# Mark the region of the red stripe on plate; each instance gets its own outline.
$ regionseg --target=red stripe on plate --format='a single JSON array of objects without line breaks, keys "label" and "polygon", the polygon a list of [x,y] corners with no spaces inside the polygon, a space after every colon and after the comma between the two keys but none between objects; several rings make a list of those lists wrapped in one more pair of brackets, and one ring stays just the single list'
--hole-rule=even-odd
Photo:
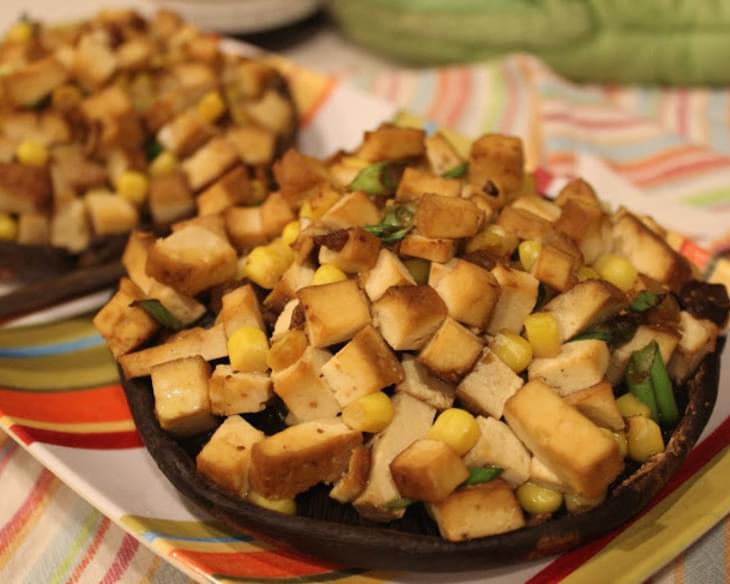
[{"label": "red stripe on plate", "polygon": [[75,433],[35,428],[14,424],[10,426],[10,430],[20,440],[27,445],[37,442],[73,448],[107,450],[137,448],[143,447],[142,441],[137,431],[85,433]]}]

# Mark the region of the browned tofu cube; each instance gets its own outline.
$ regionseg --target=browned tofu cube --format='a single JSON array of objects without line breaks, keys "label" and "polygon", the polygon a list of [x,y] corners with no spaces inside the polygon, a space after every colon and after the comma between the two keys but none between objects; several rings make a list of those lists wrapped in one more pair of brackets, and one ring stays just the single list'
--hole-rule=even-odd
[{"label": "browned tofu cube", "polygon": [[245,496],[248,490],[248,475],[253,445],[265,438],[264,434],[250,424],[240,416],[230,416],[216,430],[213,435],[196,457],[196,465],[198,472],[223,489],[240,496]]},{"label": "browned tofu cube", "polygon": [[226,136],[229,141],[237,151],[240,158],[247,165],[255,166],[268,165],[273,161],[275,155],[276,139],[276,135],[273,131],[253,125],[232,128],[227,131]]},{"label": "browned tofu cube", "polygon": [[407,167],[404,172],[398,186],[396,193],[396,200],[407,202],[418,200],[425,193],[432,193],[444,196],[456,197],[460,196],[461,188],[461,181],[454,179],[445,178],[414,167]]},{"label": "browned tofu cube", "polygon": [[57,209],[51,220],[51,227],[50,240],[52,246],[64,248],[73,253],[77,253],[87,248],[91,240],[91,230],[86,207],[82,199],[73,199]]},{"label": "browned tofu cube", "polygon": [[226,224],[223,214],[214,215],[198,216],[173,223],[170,230],[174,233],[190,226],[199,227],[206,230],[219,237],[228,243],[228,234],[226,230]]},{"label": "browned tofu cube", "polygon": [[146,268],[148,275],[188,296],[194,296],[204,290],[234,279],[236,272],[236,252],[227,242],[211,232],[198,226],[191,225],[173,233],[167,237],[159,240],[150,248]]},{"label": "browned tofu cube", "polygon": [[272,386],[270,376],[259,373],[252,373],[236,372],[230,365],[218,365],[210,377],[208,387],[212,414],[224,416],[230,416],[237,414],[258,412],[264,410],[268,401],[272,396]]},{"label": "browned tofu cube", "polygon": [[444,500],[463,482],[469,477],[469,471],[459,455],[449,446],[444,442],[439,440],[421,439],[416,441],[398,455],[390,464],[391,474],[400,494],[404,497],[415,500],[436,503]]},{"label": "browned tofu cube", "polygon": [[0,162],[0,212],[14,213],[33,212],[44,212],[52,202],[53,188],[49,172],[46,167],[37,167],[26,165],[16,162]]},{"label": "browned tofu cube", "polygon": [[431,406],[440,411],[450,408],[454,404],[455,390],[454,386],[430,374],[426,368],[419,364],[414,356],[408,354],[404,354],[401,362],[404,373],[404,380],[396,386],[396,391],[406,393]]},{"label": "browned tofu cube", "polygon": [[435,375],[443,380],[453,383],[458,383],[473,367],[480,355],[483,347],[481,340],[467,329],[451,318],[447,317],[435,334],[419,354],[418,361]]},{"label": "browned tofu cube", "polygon": [[603,380],[606,375],[609,364],[610,354],[605,342],[595,339],[575,340],[561,345],[558,355],[548,358],[534,358],[528,368],[528,379],[537,379],[551,386],[559,395],[564,396],[594,385]]},{"label": "browned tofu cube", "polygon": [[206,307],[195,299],[181,294],[172,288],[150,278],[150,284],[147,290],[147,297],[156,299],[183,325],[189,325],[201,318],[206,313]]},{"label": "browned tofu cube", "polygon": [[295,113],[290,102],[275,89],[272,88],[265,91],[262,97],[257,101],[251,102],[247,102],[245,106],[245,112],[256,124],[279,135],[286,135],[294,126],[295,122]]},{"label": "browned tofu cube", "polygon": [[503,480],[497,479],[489,482],[464,488],[454,492],[444,501],[431,505],[430,509],[438,525],[441,536],[448,541],[459,542],[517,530],[525,526],[522,509],[511,487]]},{"label": "browned tofu cube", "polygon": [[538,280],[549,287],[559,291],[564,292],[568,290],[578,283],[576,272],[578,266],[575,257],[554,245],[544,245],[532,269],[532,275]]},{"label": "browned tofu cube", "polygon": [[139,218],[136,208],[128,200],[109,192],[99,191],[92,191],[86,195],[85,200],[87,209],[94,231],[98,235],[109,235],[126,233],[132,230],[137,224]]},{"label": "browned tofu cube", "polygon": [[235,164],[238,158],[236,151],[224,137],[219,136],[213,138],[182,163],[182,169],[185,174],[192,189],[198,191],[215,180]]},{"label": "browned tofu cube", "polygon": [[210,375],[210,367],[203,357],[196,355],[153,366],[150,373],[155,401],[155,414],[162,428],[173,434],[180,436],[189,436],[204,432],[216,426],[217,420],[211,413],[208,391],[208,379]]},{"label": "browned tofu cube", "polygon": [[490,350],[485,348],[483,354],[472,370],[459,384],[456,391],[457,398],[467,406],[470,411],[492,416],[497,419],[501,419],[506,401],[520,389],[524,383],[522,378],[518,375]]},{"label": "browned tofu cube", "polygon": [[224,213],[226,231],[231,242],[238,250],[244,250],[266,242],[268,238],[264,230],[261,207],[229,207]]},{"label": "browned tofu cube", "polygon": [[441,131],[426,137],[425,141],[426,147],[426,155],[432,172],[439,176],[463,164],[464,160],[445,135]]},{"label": "browned tofu cube", "polygon": [[380,212],[374,202],[364,193],[359,191],[356,191],[343,196],[328,209],[320,219],[321,224],[332,229],[344,229],[360,225],[371,225],[379,223],[380,219]]},{"label": "browned tofu cube", "polygon": [[352,452],[346,473],[336,482],[329,494],[330,497],[342,503],[347,503],[351,502],[355,499],[363,492],[367,485],[371,462],[371,458],[370,449],[364,446],[358,446]]},{"label": "browned tofu cube", "polygon": [[266,298],[264,300],[264,305],[268,308],[278,313],[282,310],[287,303],[295,297],[297,291],[302,288],[310,285],[315,271],[313,267],[309,264],[298,264],[294,261],[287,269]]},{"label": "browned tofu cube", "polygon": [[272,238],[280,234],[285,226],[297,218],[289,204],[280,193],[275,192],[270,194],[260,207],[261,211],[262,225],[263,230],[267,237]]},{"label": "browned tofu cube", "polygon": [[411,233],[404,238],[400,244],[399,251],[400,255],[424,259],[434,262],[444,263],[452,259],[456,251],[456,241],[452,239],[435,238],[431,238],[415,233]]},{"label": "browned tofu cube", "polygon": [[128,40],[117,49],[117,62],[120,69],[126,69],[131,70],[142,69],[152,56],[155,49],[154,44],[149,40],[143,37],[139,37]]},{"label": "browned tofu cube", "polygon": [[114,357],[118,358],[132,350],[153,336],[159,328],[158,324],[144,309],[131,305],[136,301],[144,298],[144,292],[128,278],[121,278],[119,285],[119,289],[106,305],[95,316],[93,322],[95,327],[104,338]]},{"label": "browned tofu cube", "polygon": [[30,62],[17,70],[3,77],[3,85],[6,96],[17,106],[26,106],[37,102],[66,81],[69,75],[68,71],[52,56]]},{"label": "browned tofu cube", "polygon": [[469,181],[478,188],[484,188],[489,181],[494,184],[501,195],[508,195],[518,192],[522,187],[524,179],[524,155],[522,141],[518,137],[495,134],[485,134],[473,143],[471,148],[469,170]]},{"label": "browned tofu cube", "polygon": [[500,286],[501,292],[496,305],[493,310],[487,331],[491,334],[495,334],[501,330],[506,329],[516,333],[521,331],[526,317],[531,313],[537,301],[538,289],[539,282],[535,277],[528,273],[499,264],[490,271],[495,277]]},{"label": "browned tofu cube", "polygon": [[48,243],[50,235],[49,218],[44,214],[33,212],[20,213],[18,221],[18,233],[17,240],[19,244],[38,245],[44,245]]},{"label": "browned tofu cube", "polygon": [[447,307],[434,289],[426,285],[419,286],[411,285],[390,287],[372,306],[374,322],[389,345],[396,350],[419,350],[431,339],[447,315]]},{"label": "browned tofu cube", "polygon": [[436,238],[448,238],[453,239],[471,237],[477,233],[481,225],[483,213],[472,201],[457,197],[447,197],[428,193],[424,194],[421,198],[414,217],[414,223],[419,233],[427,237]]},{"label": "browned tofu cube", "polygon": [[561,215],[562,210],[559,206],[550,200],[542,196],[529,194],[520,196],[510,205],[514,209],[522,209],[540,217],[551,223],[556,221]]},{"label": "browned tofu cube", "polygon": [[615,442],[605,434],[591,421],[561,399],[550,387],[539,381],[529,381],[506,404],[504,413],[507,423],[528,449],[576,493],[588,497],[601,495],[623,469],[623,458]]},{"label": "browned tofu cube", "polygon": [[362,275],[363,286],[366,292],[371,301],[377,301],[391,286],[415,285],[413,278],[407,268],[394,253],[387,249],[381,249],[378,255],[377,261],[373,267]]},{"label": "browned tofu cube", "polygon": [[356,273],[370,269],[376,264],[381,245],[381,240],[360,227],[353,227],[346,230],[338,231],[321,237],[322,244],[319,253],[319,263],[333,265],[348,273]]},{"label": "browned tofu cube", "polygon": [[195,110],[191,109],[183,112],[160,129],[157,135],[158,141],[168,150],[181,157],[189,156],[210,139],[214,135],[214,130]]},{"label": "browned tofu cube", "polygon": [[511,206],[507,206],[502,211],[497,222],[502,227],[507,231],[515,235],[522,240],[533,240],[540,241],[553,231],[552,224],[542,217],[527,210]]},{"label": "browned tofu cube", "polygon": [[118,60],[115,53],[100,36],[89,33],[81,37],[77,44],[73,64],[73,72],[75,76],[86,88],[91,90],[101,87],[115,72],[118,66]]},{"label": "browned tofu cube", "polygon": [[704,357],[715,349],[718,332],[718,327],[711,321],[704,319],[697,319],[684,310],[680,314],[680,326],[681,337],[671,360],[667,362],[670,374],[675,382],[681,383],[694,371]]},{"label": "browned tofu cube", "polygon": [[527,481],[530,476],[531,455],[509,427],[497,418],[478,416],[476,420],[479,427],[480,436],[476,444],[464,455],[464,462],[469,467],[477,467],[494,466],[504,469],[500,477],[515,488]]},{"label": "browned tofu cube", "polygon": [[402,381],[403,371],[399,361],[380,335],[372,326],[365,326],[352,340],[321,368],[322,374],[334,393],[335,398],[339,404],[343,408],[356,399]]},{"label": "browned tofu cube", "polygon": [[306,199],[312,189],[320,184],[329,182],[329,174],[324,164],[317,159],[304,155],[293,149],[289,149],[274,165],[273,170],[276,181],[282,194],[292,206],[297,207]]},{"label": "browned tofu cube", "polygon": [[566,235],[575,241],[580,242],[586,235],[588,231],[600,228],[600,224],[605,216],[601,206],[593,202],[587,202],[579,198],[571,197],[564,202],[560,216],[555,222],[554,226],[556,230]]},{"label": "browned tofu cube", "polygon": [[245,205],[254,203],[253,191],[249,179],[249,174],[245,167],[239,165],[235,167],[198,195],[195,201],[199,215],[205,215],[218,214],[235,205]]},{"label": "browned tofu cube", "polygon": [[249,326],[258,328],[263,331],[266,330],[261,311],[258,299],[252,285],[246,284],[228,292],[223,295],[221,300],[222,306],[217,318],[217,322],[222,322],[224,326],[228,338],[237,330],[245,326]]},{"label": "browned tofu cube", "polygon": [[355,432],[341,422],[333,420],[321,420],[308,422],[292,426],[253,445],[251,464],[249,474],[251,486],[254,490],[268,498],[279,499],[293,497],[320,482],[332,483],[346,471],[352,450],[363,442],[361,432]]},{"label": "browned tofu cube", "polygon": [[184,218],[193,214],[195,209],[195,202],[186,178],[181,171],[162,175],[152,176],[150,181],[149,200],[149,206],[154,222],[158,225],[166,225]]},{"label": "browned tofu cube", "polygon": [[624,421],[616,404],[612,386],[604,381],[587,388],[565,396],[565,401],[576,408],[580,412],[597,425],[606,428],[616,431],[624,429]]},{"label": "browned tofu cube", "polygon": [[573,199],[600,207],[601,204],[592,186],[587,182],[580,178],[575,178],[568,182],[561,190],[556,199],[556,203],[563,208],[569,199]]},{"label": "browned tofu cube", "polygon": [[418,129],[398,127],[390,124],[382,124],[378,129],[365,133],[364,140],[357,153],[357,157],[371,162],[421,157],[425,152],[425,133]]}]

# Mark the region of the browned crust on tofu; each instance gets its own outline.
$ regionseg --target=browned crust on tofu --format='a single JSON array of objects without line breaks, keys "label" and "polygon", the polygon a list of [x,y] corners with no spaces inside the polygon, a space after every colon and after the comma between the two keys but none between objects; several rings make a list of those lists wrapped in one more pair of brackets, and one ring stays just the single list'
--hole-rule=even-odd
[{"label": "browned crust on tofu", "polygon": [[17,212],[40,212],[46,210],[51,201],[52,193],[52,184],[50,174],[46,167],[34,167],[25,165],[18,162],[0,163],[0,211]]}]

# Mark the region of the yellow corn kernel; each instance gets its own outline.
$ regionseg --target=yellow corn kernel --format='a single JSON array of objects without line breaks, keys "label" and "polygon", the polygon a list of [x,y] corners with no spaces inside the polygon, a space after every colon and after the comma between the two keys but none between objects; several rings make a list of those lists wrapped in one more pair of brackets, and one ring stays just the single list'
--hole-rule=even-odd
[{"label": "yellow corn kernel", "polygon": [[274,287],[288,267],[290,266],[294,258],[294,254],[290,247],[282,242],[279,244],[271,243],[273,244],[255,247],[249,254],[246,259],[245,266],[245,276],[263,288],[270,289]]},{"label": "yellow corn kernel", "polygon": [[508,330],[501,330],[494,338],[490,346],[491,351],[516,373],[523,371],[530,363],[532,359],[533,353],[532,345],[524,338]]},{"label": "yellow corn kernel", "polygon": [[18,233],[18,226],[16,221],[13,217],[6,213],[0,212],[0,240],[13,241],[17,239]]},{"label": "yellow corn kernel", "polygon": [[563,497],[562,493],[556,490],[541,486],[531,482],[525,482],[516,491],[517,498],[523,509],[529,513],[534,514],[552,513],[558,510],[561,506],[563,502]]},{"label": "yellow corn kernel", "polygon": [[230,362],[234,370],[242,372],[256,372],[263,373],[268,370],[267,358],[269,351],[269,344],[265,333],[256,327],[248,326],[243,326],[235,331],[228,339],[227,345]]},{"label": "yellow corn kernel", "polygon": [[580,282],[582,282],[591,279],[600,279],[598,272],[590,266],[586,266],[584,265],[579,268],[577,272],[577,276]]},{"label": "yellow corn kernel", "polygon": [[646,404],[630,393],[627,393],[616,399],[616,404],[623,418],[628,418],[634,416],[651,417],[651,410]]},{"label": "yellow corn kernel", "polygon": [[207,121],[213,123],[221,117],[225,111],[226,107],[222,97],[218,91],[210,91],[203,96],[197,103],[197,110],[201,117]]},{"label": "yellow corn kernel", "polygon": [[23,43],[29,41],[33,35],[33,27],[29,22],[21,21],[13,25],[6,34],[6,40],[17,43]]},{"label": "yellow corn kernel", "polygon": [[299,217],[305,219],[313,219],[313,213],[311,204],[309,201],[305,201],[302,205],[299,211]]},{"label": "yellow corn kernel", "polygon": [[426,285],[429,279],[431,263],[427,260],[418,258],[412,258],[403,262],[416,283],[420,285]]},{"label": "yellow corn kernel", "polygon": [[520,263],[525,271],[530,272],[542,250],[542,246],[541,242],[534,240],[525,240],[519,244],[518,249]]},{"label": "yellow corn kernel", "polygon": [[626,433],[623,431],[618,431],[614,432],[607,428],[599,428],[603,433],[614,441],[618,447],[621,454],[624,458],[627,456],[628,450],[628,445]]},{"label": "yellow corn kernel", "polygon": [[342,281],[347,279],[347,275],[340,269],[334,265],[324,264],[317,269],[314,274],[310,285],[322,285]]},{"label": "yellow corn kernel", "polygon": [[459,456],[463,456],[467,452],[474,446],[479,439],[480,435],[480,431],[474,416],[465,410],[458,408],[450,408],[443,411],[434,422],[427,435],[428,438],[442,441],[451,447]]},{"label": "yellow corn kernel", "polygon": [[514,250],[517,245],[518,241],[516,237],[497,224],[490,224],[482,231],[466,242],[466,252],[471,252],[479,250],[488,250],[498,255],[510,255]]},{"label": "yellow corn kernel", "polygon": [[152,175],[157,176],[169,174],[176,170],[178,163],[176,156],[171,151],[163,151],[152,161],[149,167],[149,170]]},{"label": "yellow corn kernel", "polygon": [[554,315],[548,312],[538,312],[532,314],[527,317],[524,324],[526,335],[532,347],[533,355],[538,358],[553,357],[557,355],[560,351],[560,335],[558,329],[558,325]]},{"label": "yellow corn kernel", "polygon": [[342,421],[355,431],[374,433],[379,432],[386,428],[391,422],[393,415],[393,407],[390,399],[384,392],[376,392],[364,396],[352,402],[345,407],[342,413]]},{"label": "yellow corn kernel", "polygon": [[282,240],[288,245],[292,246],[291,245],[295,243],[299,235],[300,231],[300,227],[299,222],[295,220],[288,223],[284,228],[281,235]]},{"label": "yellow corn kernel", "polygon": [[250,491],[247,496],[248,501],[260,507],[283,514],[294,515],[296,514],[296,503],[294,499],[271,499],[267,498],[255,491]]},{"label": "yellow corn kernel", "polygon": [[602,279],[614,285],[621,290],[625,292],[632,288],[638,276],[636,268],[627,260],[624,257],[612,254],[606,254],[598,259],[595,263],[593,267]]},{"label": "yellow corn kernel", "polygon": [[48,160],[48,151],[45,145],[29,140],[25,140],[17,146],[15,154],[19,162],[26,165],[33,166],[45,166]]},{"label": "yellow corn kernel", "polygon": [[142,173],[135,171],[124,171],[116,180],[116,187],[118,195],[139,207],[145,201],[149,185],[148,178]]},{"label": "yellow corn kernel", "polygon": [[306,335],[302,330],[290,330],[272,344],[267,357],[267,364],[272,371],[277,371],[285,369],[299,359],[306,350],[308,343]]},{"label": "yellow corn kernel", "polygon": [[630,458],[637,462],[643,463],[656,454],[664,451],[665,447],[660,428],[653,420],[647,417],[639,416],[628,417],[628,453]]}]

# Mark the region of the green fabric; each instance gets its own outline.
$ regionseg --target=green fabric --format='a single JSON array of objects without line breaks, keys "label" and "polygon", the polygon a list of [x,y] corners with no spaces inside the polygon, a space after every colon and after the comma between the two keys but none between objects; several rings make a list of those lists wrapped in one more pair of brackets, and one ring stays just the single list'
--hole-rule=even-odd
[{"label": "green fabric", "polygon": [[730,2],[722,0],[329,0],[333,12],[347,34],[365,46],[410,64],[429,65],[480,60],[513,51],[527,51],[537,55],[562,74],[575,80],[685,84],[727,84],[730,80]]}]

